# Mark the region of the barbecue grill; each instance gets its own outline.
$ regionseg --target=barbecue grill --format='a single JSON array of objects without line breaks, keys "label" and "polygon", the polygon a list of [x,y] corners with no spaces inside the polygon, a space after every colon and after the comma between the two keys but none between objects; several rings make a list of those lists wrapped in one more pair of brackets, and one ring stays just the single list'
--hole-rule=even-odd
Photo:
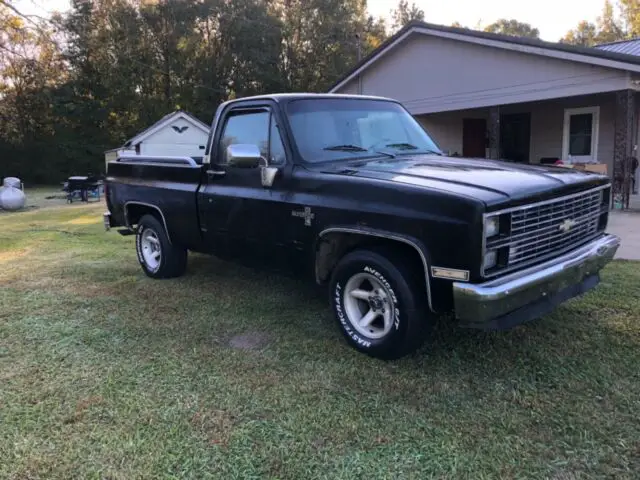
[{"label": "barbecue grill", "polygon": [[90,175],[85,176],[73,176],[68,178],[64,185],[63,191],[67,192],[67,199],[68,203],[72,203],[75,198],[88,203],[90,197],[100,200],[100,182],[97,177]]}]

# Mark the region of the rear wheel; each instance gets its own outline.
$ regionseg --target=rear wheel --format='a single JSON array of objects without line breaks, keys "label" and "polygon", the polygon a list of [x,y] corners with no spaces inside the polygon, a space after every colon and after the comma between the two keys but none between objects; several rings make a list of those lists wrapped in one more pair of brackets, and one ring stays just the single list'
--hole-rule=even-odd
[{"label": "rear wheel", "polygon": [[390,250],[359,250],[348,254],[339,262],[334,271],[330,282],[331,302],[336,319],[347,341],[358,350],[375,357],[390,359],[399,358],[413,351],[421,345],[432,322],[432,317],[424,300],[426,296],[421,277],[422,271],[413,267],[410,261],[402,255]]},{"label": "rear wheel", "polygon": [[169,278],[181,276],[186,271],[187,257],[187,249],[177,246],[171,244],[163,225],[157,218],[152,215],[144,215],[138,223],[136,234],[136,249],[139,262],[146,275],[153,278]]}]

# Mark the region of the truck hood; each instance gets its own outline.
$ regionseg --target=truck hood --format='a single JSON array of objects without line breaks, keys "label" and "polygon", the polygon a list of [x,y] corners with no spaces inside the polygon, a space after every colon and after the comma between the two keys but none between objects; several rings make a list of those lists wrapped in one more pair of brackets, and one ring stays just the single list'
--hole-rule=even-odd
[{"label": "truck hood", "polygon": [[394,158],[381,158],[347,161],[324,166],[321,171],[329,173],[371,178],[447,191],[452,193],[474,197],[488,204],[501,203],[507,200],[518,200],[543,195],[550,192],[558,192],[585,188],[608,183],[608,177],[567,168],[517,164],[483,159],[472,159],[434,155],[404,155]]}]

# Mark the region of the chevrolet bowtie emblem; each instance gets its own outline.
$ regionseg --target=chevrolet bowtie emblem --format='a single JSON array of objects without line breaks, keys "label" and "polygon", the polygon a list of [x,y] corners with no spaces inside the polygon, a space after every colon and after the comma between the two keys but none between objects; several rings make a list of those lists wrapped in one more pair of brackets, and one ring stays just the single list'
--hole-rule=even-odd
[{"label": "chevrolet bowtie emblem", "polygon": [[569,219],[565,219],[559,226],[559,230],[565,233],[569,232],[576,224],[577,223],[575,220]]}]

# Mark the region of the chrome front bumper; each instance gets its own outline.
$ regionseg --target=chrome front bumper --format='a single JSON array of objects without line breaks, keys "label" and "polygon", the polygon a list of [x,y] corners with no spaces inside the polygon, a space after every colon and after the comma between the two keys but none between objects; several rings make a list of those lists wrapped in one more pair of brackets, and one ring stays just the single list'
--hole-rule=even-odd
[{"label": "chrome front bumper", "polygon": [[453,283],[454,306],[456,315],[464,326],[488,329],[506,328],[538,317],[545,314],[559,304],[596,286],[599,281],[598,272],[613,259],[621,240],[613,235],[604,235],[588,244],[560,257],[534,267],[521,271],[481,284],[474,284],[458,282]]}]

